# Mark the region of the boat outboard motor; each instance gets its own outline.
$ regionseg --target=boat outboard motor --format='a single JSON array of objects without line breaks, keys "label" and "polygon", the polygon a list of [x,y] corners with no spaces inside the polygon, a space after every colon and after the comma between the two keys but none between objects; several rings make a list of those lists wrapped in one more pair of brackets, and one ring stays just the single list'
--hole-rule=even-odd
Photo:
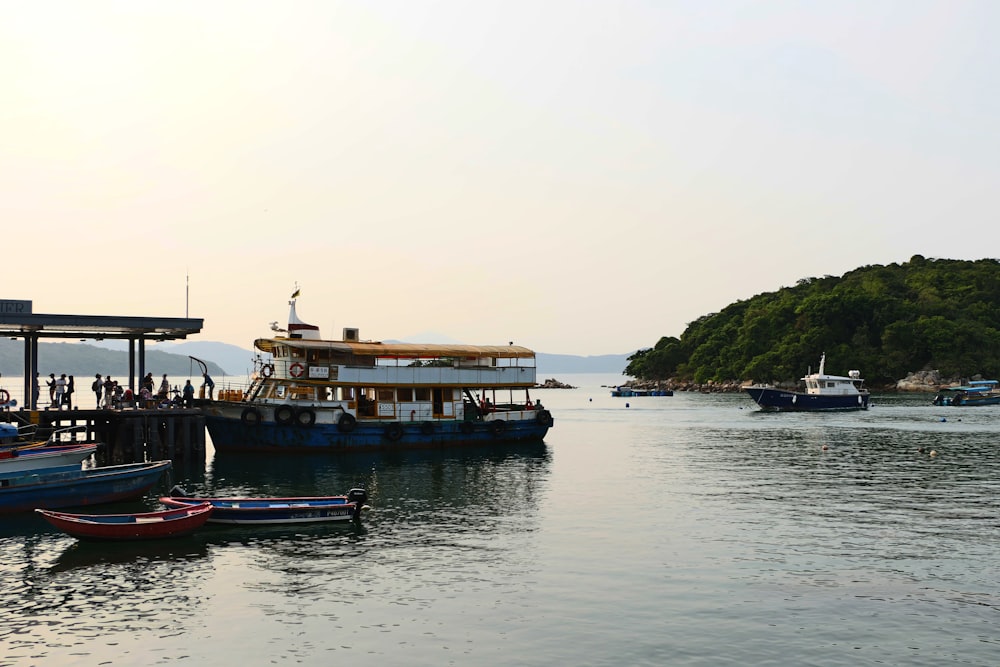
[{"label": "boat outboard motor", "polygon": [[364,505],[368,498],[366,490],[362,488],[354,488],[349,491],[347,495],[347,501],[355,504],[351,519],[359,519]]},{"label": "boat outboard motor", "polygon": [[169,496],[172,497],[186,497],[189,495],[184,488],[179,485],[175,485],[170,489]]}]

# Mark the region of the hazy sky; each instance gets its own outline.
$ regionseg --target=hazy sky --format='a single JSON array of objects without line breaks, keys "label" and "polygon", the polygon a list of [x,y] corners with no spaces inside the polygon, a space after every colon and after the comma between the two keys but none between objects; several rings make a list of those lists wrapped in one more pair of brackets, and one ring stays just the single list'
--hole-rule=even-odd
[{"label": "hazy sky", "polygon": [[907,261],[912,255],[972,260],[1000,255],[996,205],[1000,171],[999,2],[937,2],[541,1],[196,1],[0,2],[0,213],[4,223],[2,298],[33,300],[36,313],[185,316],[205,318],[201,339],[250,346],[272,320],[286,321],[288,296],[300,284],[299,316],[330,334],[358,326],[364,339],[408,338],[432,331],[464,343],[514,342],[551,354],[626,353],[683,331],[688,322],[730,304],[811,276],[840,275],[859,266]]}]

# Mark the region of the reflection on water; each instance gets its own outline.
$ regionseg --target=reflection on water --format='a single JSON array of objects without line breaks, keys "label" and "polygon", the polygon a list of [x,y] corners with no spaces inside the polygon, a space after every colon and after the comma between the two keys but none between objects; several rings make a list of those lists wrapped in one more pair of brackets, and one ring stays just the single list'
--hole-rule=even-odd
[{"label": "reflection on water", "polygon": [[560,419],[543,444],[473,450],[286,457],[240,454],[211,456],[204,469],[184,470],[174,479],[197,495],[328,495],[366,486],[373,508],[362,523],[264,528],[210,527],[181,542],[94,550],[25,517],[5,524],[0,539],[5,624],[0,629],[7,664],[154,664],[187,660],[199,664],[333,664],[342,660],[381,665],[496,664],[540,665],[895,664],[995,664],[1000,588],[994,573],[1000,565],[1000,457],[996,456],[1000,410],[942,411],[917,398],[887,398],[867,412],[823,415],[760,414],[741,396],[685,395],[625,403],[602,392],[571,390],[542,397]]},{"label": "reflection on water", "polygon": [[[280,458],[254,454],[215,455],[204,468],[193,466],[174,479],[194,495],[290,496],[339,494],[359,485],[368,489],[373,509],[361,523],[253,527],[209,525],[191,536],[169,540],[117,543],[85,542],[63,535],[32,514],[8,518],[0,542],[5,578],[0,600],[6,613],[0,641],[11,648],[2,664],[25,664],[63,654],[82,644],[89,648],[72,650],[87,664],[116,661],[105,647],[145,635],[157,636],[162,644],[197,631],[199,617],[220,605],[226,608],[247,597],[246,608],[282,618],[301,618],[305,606],[336,608],[347,600],[362,600],[375,588],[380,596],[420,596],[392,574],[432,559],[443,571],[465,579],[471,562],[489,570],[503,553],[491,543],[503,532],[520,531],[537,511],[537,500],[552,462],[544,442],[508,447],[484,447],[458,452],[436,451]],[[142,501],[87,510],[114,512],[145,511],[158,505],[153,494]],[[365,592],[355,588],[361,572],[371,580]],[[377,563],[369,559],[373,550],[381,552]],[[384,568],[385,581],[372,570]]]}]

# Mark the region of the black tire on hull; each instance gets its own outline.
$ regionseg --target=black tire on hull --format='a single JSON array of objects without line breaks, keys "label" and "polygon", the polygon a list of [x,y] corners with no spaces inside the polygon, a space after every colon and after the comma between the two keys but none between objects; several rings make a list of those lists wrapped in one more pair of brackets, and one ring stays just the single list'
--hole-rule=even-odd
[{"label": "black tire on hull", "polygon": [[403,430],[401,425],[397,423],[391,423],[386,426],[384,430],[384,437],[390,441],[394,442],[399,440],[403,434]]},{"label": "black tire on hull", "polygon": [[337,424],[339,432],[346,433],[352,432],[356,428],[357,424],[356,418],[352,415],[348,413],[344,413],[340,417]]},{"label": "black tire on hull", "polygon": [[287,425],[292,423],[295,417],[294,409],[290,406],[286,405],[281,405],[275,411],[275,421],[281,424]]}]

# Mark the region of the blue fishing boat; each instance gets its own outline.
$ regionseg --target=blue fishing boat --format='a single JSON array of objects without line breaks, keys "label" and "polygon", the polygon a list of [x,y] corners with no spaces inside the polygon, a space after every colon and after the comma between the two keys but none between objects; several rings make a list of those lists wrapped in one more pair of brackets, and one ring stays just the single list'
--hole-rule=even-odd
[{"label": "blue fishing boat", "polygon": [[535,352],[522,346],[388,343],[361,340],[357,329],[345,328],[341,340],[322,339],[318,327],[302,322],[296,314],[296,293],[291,299],[287,330],[272,322],[271,329],[285,335],[257,339],[254,346],[265,356],[256,362],[252,381],[247,389],[221,389],[218,396],[197,400],[216,452],[240,450],[303,451],[333,451],[426,448],[541,440],[553,424],[553,416],[528,394],[536,383]]},{"label": "blue fishing boat", "polygon": [[1000,404],[1000,388],[997,380],[979,380],[972,381],[965,385],[944,388],[934,397],[932,404],[940,406],[969,406],[992,405]]},{"label": "blue fishing boat", "polygon": [[869,408],[870,394],[864,386],[858,370],[850,370],[848,376],[829,375],[825,373],[825,353],[821,358],[818,373],[811,373],[801,378],[805,391],[794,391],[763,385],[748,386],[743,388],[763,410],[774,411],[818,411],[841,410],[861,410]]},{"label": "blue fishing boat", "polygon": [[140,496],[154,486],[171,466],[170,460],[84,469],[79,466],[44,470],[27,471],[0,477],[0,513],[26,512],[39,508],[49,509],[54,508],[84,506],[126,500]]},{"label": "blue fishing boat", "polygon": [[255,525],[350,521],[359,519],[364,511],[371,508],[365,504],[368,495],[364,489],[353,489],[345,496],[327,496],[268,498],[222,497],[210,498],[186,497],[182,488],[175,487],[170,496],[160,497],[160,502],[168,507],[191,507],[206,503],[212,508],[208,523]]}]

